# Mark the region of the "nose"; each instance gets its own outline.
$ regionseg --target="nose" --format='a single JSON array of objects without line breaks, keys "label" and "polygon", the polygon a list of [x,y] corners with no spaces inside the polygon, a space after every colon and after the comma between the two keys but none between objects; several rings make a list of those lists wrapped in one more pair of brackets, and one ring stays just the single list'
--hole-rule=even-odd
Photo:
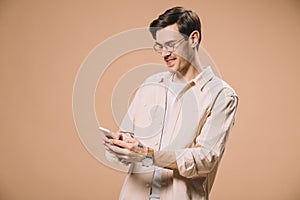
[{"label": "nose", "polygon": [[161,55],[163,58],[171,54],[172,53],[163,48]]}]

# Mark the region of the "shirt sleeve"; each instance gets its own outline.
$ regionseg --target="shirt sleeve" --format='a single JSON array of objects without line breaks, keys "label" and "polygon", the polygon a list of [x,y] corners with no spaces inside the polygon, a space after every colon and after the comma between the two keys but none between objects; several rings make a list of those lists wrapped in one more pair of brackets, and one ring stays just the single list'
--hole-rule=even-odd
[{"label": "shirt sleeve", "polygon": [[204,175],[211,172],[220,160],[224,151],[226,141],[229,133],[233,125],[235,120],[235,116],[238,103],[238,97],[232,92],[228,92],[231,90],[224,88],[217,96],[209,114],[204,124],[200,129],[200,133],[197,137],[195,142],[196,144],[191,148],[182,149],[175,152],[177,166],[179,174],[187,178],[192,178]]}]

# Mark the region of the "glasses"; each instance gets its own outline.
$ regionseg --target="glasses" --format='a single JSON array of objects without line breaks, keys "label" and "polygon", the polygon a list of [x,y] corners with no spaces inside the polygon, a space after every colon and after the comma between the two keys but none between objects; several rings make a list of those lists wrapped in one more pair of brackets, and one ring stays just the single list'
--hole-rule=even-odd
[{"label": "glasses", "polygon": [[163,45],[158,43],[155,43],[153,47],[153,49],[157,52],[161,54],[163,51],[165,47],[165,50],[171,53],[175,51],[176,51],[176,49],[181,42],[184,41],[185,38],[183,38],[173,43]]}]

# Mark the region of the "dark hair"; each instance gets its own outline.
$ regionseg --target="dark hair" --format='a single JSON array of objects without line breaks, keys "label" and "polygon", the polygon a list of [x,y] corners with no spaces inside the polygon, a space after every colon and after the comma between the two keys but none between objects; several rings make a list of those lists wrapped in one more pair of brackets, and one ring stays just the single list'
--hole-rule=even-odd
[{"label": "dark hair", "polygon": [[150,25],[149,30],[151,33],[153,38],[156,39],[156,32],[159,30],[168,26],[176,23],[178,26],[179,32],[183,34],[186,39],[194,30],[199,31],[199,39],[197,47],[200,43],[201,39],[201,25],[200,20],[198,16],[195,12],[186,9],[182,7],[174,7],[167,10],[156,19],[152,21]]}]

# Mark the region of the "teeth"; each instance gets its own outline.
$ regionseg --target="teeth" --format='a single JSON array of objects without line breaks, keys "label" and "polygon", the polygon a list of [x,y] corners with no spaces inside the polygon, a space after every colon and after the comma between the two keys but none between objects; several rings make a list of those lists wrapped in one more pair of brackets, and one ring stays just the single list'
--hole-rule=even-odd
[{"label": "teeth", "polygon": [[166,60],[168,63],[168,61],[175,60],[175,58],[170,59]]}]

